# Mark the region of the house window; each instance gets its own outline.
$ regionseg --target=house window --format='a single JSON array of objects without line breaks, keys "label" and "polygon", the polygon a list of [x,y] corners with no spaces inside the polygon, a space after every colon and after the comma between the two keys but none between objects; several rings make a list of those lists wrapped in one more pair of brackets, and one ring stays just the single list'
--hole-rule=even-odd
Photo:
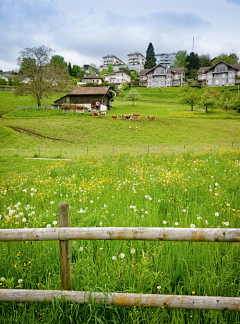
[{"label": "house window", "polygon": [[92,80],[92,83],[94,83],[94,80]]}]

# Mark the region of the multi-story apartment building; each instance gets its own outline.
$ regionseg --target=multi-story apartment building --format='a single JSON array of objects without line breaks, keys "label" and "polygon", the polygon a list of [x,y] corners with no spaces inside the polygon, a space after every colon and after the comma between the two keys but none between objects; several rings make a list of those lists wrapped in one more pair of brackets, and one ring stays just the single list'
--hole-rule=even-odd
[{"label": "multi-story apartment building", "polygon": [[181,86],[184,84],[185,76],[185,71],[184,67],[176,68],[169,68],[159,64],[153,68],[149,70],[146,74],[147,78],[147,82],[146,86],[149,87],[164,87],[177,86]]},{"label": "multi-story apartment building", "polygon": [[198,72],[198,81],[205,85],[218,86],[228,86],[238,84],[240,84],[240,64],[232,65],[230,65],[222,61],[221,61],[210,67],[204,67],[199,69]]},{"label": "multi-story apartment building", "polygon": [[173,53],[165,53],[157,54],[155,55],[156,59],[156,63],[157,65],[160,64],[166,67],[173,67],[175,58],[176,57],[176,53],[175,52]]},{"label": "multi-story apartment building", "polygon": [[117,71],[119,72],[114,72],[109,74],[105,76],[105,81],[109,83],[113,83],[117,85],[119,85],[124,82],[129,82],[131,81],[131,77],[126,73],[122,71]]},{"label": "multi-story apartment building", "polygon": [[114,71],[119,71],[119,68],[122,67],[126,67],[126,64],[117,57],[114,55],[111,54],[107,55],[102,58],[102,62],[100,67],[100,71],[102,71],[108,68],[108,65],[112,64]]},{"label": "multi-story apartment building", "polygon": [[146,59],[141,53],[135,52],[128,55],[126,62],[127,66],[128,67],[130,71],[132,71],[137,70],[135,71],[140,72],[143,68],[144,70],[144,64],[145,66]]}]

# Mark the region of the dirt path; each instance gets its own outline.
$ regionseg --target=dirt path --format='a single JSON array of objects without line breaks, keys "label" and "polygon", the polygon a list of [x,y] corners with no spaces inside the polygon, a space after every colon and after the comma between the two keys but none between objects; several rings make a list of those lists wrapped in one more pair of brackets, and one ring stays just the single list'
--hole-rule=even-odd
[{"label": "dirt path", "polygon": [[43,139],[48,139],[56,141],[71,143],[73,143],[73,142],[68,140],[62,139],[57,138],[44,135],[38,133],[32,130],[20,127],[14,126],[5,126],[17,132],[25,134],[30,136],[34,136]]}]

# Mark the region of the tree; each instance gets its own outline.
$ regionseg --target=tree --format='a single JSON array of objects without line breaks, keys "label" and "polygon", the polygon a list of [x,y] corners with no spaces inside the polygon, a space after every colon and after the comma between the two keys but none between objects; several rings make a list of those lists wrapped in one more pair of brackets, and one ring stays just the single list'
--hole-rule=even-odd
[{"label": "tree", "polygon": [[229,55],[225,53],[223,53],[221,54],[214,59],[214,64],[219,63],[217,62],[222,61],[226,63],[231,65],[238,64],[238,60],[239,60],[238,56],[234,53],[229,54]]},{"label": "tree", "polygon": [[199,99],[199,95],[197,94],[195,89],[193,89],[186,85],[182,89],[182,94],[180,99],[180,103],[190,105],[191,107],[191,111],[193,111],[193,107],[198,103]]},{"label": "tree", "polygon": [[204,92],[201,94],[199,104],[203,106],[205,109],[207,114],[209,108],[215,108],[217,103],[220,96],[220,93],[213,88],[211,87],[206,87]]},{"label": "tree", "polygon": [[139,78],[138,74],[136,70],[134,70],[131,74],[131,79],[133,87],[134,86],[139,86]]},{"label": "tree", "polygon": [[154,48],[152,43],[149,43],[146,53],[146,56],[145,69],[150,69],[154,67],[155,65],[156,67],[156,59],[154,51]]},{"label": "tree", "polygon": [[186,60],[187,58],[187,51],[178,51],[176,54],[174,62],[174,67],[187,67],[188,64]]},{"label": "tree", "polygon": [[71,67],[71,62],[69,62],[68,65],[68,69],[69,75],[71,75],[72,65]]},{"label": "tree", "polygon": [[139,93],[136,89],[133,88],[129,90],[126,96],[126,100],[131,101],[132,101],[134,107],[134,101],[138,101],[141,97]]},{"label": "tree", "polygon": [[239,60],[238,56],[234,53],[231,53],[229,56],[231,63],[229,64],[233,65],[238,64],[238,60]]},{"label": "tree", "polygon": [[187,68],[187,75],[190,76],[195,79],[197,74],[197,70],[199,69],[199,58],[198,54],[192,52],[187,56],[186,61],[188,63]]},{"label": "tree", "polygon": [[62,66],[61,67],[66,69],[67,67],[67,62],[65,61],[63,56],[57,55],[53,55],[51,58],[50,63],[60,65],[58,66]]},{"label": "tree", "polygon": [[89,69],[89,73],[91,74],[95,74],[99,73],[99,71],[95,64],[90,64]]},{"label": "tree", "polygon": [[77,79],[81,79],[84,75],[85,73],[81,68],[81,67],[77,65],[73,65],[72,69],[71,70],[71,76]]},{"label": "tree", "polygon": [[199,58],[199,67],[211,67],[212,65],[212,61],[209,54],[206,55],[202,54]]},{"label": "tree", "polygon": [[229,90],[224,90],[222,94],[220,99],[220,103],[222,107],[223,110],[224,108],[227,112],[227,110],[232,108],[234,105],[233,100],[232,98]]},{"label": "tree", "polygon": [[22,51],[21,51],[17,61],[20,67],[19,76],[19,80],[22,81],[19,86],[15,91],[15,95],[30,95],[36,99],[38,106],[41,106],[41,101],[43,97],[47,97],[53,93],[57,89],[63,89],[66,84],[66,71],[59,65],[51,62],[51,58],[53,50],[47,46],[42,45],[37,47],[30,48],[26,48]]}]

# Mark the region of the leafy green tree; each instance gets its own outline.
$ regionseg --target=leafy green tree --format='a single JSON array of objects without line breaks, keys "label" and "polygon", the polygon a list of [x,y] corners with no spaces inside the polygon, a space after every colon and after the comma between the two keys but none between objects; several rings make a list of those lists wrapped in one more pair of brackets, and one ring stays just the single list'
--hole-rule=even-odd
[{"label": "leafy green tree", "polygon": [[134,70],[131,74],[131,79],[133,87],[134,86],[139,86],[139,78],[138,74],[136,70]]},{"label": "leafy green tree", "polygon": [[132,101],[132,105],[134,106],[134,102],[140,100],[141,97],[139,93],[136,89],[133,88],[129,90],[126,96],[126,100],[131,101]]},{"label": "leafy green tree", "polygon": [[209,54],[206,55],[202,54],[199,58],[199,67],[210,67],[212,66],[212,62]]},{"label": "leafy green tree", "polygon": [[53,55],[51,58],[50,63],[57,64],[63,68],[67,68],[67,63],[64,59],[64,57],[59,55]]},{"label": "leafy green tree", "polygon": [[89,73],[92,74],[98,74],[99,72],[99,71],[95,64],[90,64],[89,69]]},{"label": "leafy green tree", "polygon": [[229,64],[233,65],[238,64],[239,59],[237,55],[235,53],[231,53],[229,56],[231,63]]},{"label": "leafy green tree", "polygon": [[53,93],[56,89],[60,90],[65,88],[67,80],[66,75],[66,71],[57,64],[51,63],[51,59],[53,50],[47,46],[41,45],[43,46],[32,47],[34,48],[26,48],[22,51],[21,51],[17,61],[20,68],[19,76],[19,80],[22,81],[16,90],[14,95],[31,95],[37,102],[38,106],[41,106],[41,101],[43,97],[47,97]]},{"label": "leafy green tree", "polygon": [[5,79],[0,77],[0,85],[6,85],[7,83]]},{"label": "leafy green tree", "polygon": [[187,51],[178,51],[176,54],[174,62],[174,67],[187,67],[188,64],[186,60],[187,58]]},{"label": "leafy green tree", "polygon": [[222,94],[221,93],[220,103],[222,107],[222,109],[225,109],[226,111],[232,108],[233,104],[233,100],[232,98],[229,90],[224,90]]},{"label": "leafy green tree", "polygon": [[190,105],[191,107],[191,111],[193,111],[193,107],[199,102],[199,96],[196,92],[196,90],[192,88],[187,85],[185,85],[182,89],[182,93],[180,99],[180,103]]},{"label": "leafy green tree", "polygon": [[81,79],[81,77],[83,77],[85,73],[81,68],[81,67],[77,65],[73,65],[72,69],[71,70],[71,76],[77,79]]},{"label": "leafy green tree", "polygon": [[146,53],[146,56],[145,69],[150,69],[154,67],[155,65],[156,67],[156,60],[153,44],[151,43],[149,43]]},{"label": "leafy green tree", "polygon": [[131,72],[128,67],[121,67],[120,66],[119,71],[123,71],[124,72],[130,76],[131,74]]},{"label": "leafy green tree", "polygon": [[228,64],[232,64],[231,58],[229,58],[229,55],[225,53],[223,53],[221,54],[215,58],[213,63],[215,64],[219,62],[220,61],[222,61]]},{"label": "leafy green tree", "polygon": [[212,109],[216,107],[219,99],[220,98],[220,94],[218,91],[211,87],[206,87],[204,92],[201,94],[199,104],[205,108],[206,112],[207,113],[210,108]]}]

